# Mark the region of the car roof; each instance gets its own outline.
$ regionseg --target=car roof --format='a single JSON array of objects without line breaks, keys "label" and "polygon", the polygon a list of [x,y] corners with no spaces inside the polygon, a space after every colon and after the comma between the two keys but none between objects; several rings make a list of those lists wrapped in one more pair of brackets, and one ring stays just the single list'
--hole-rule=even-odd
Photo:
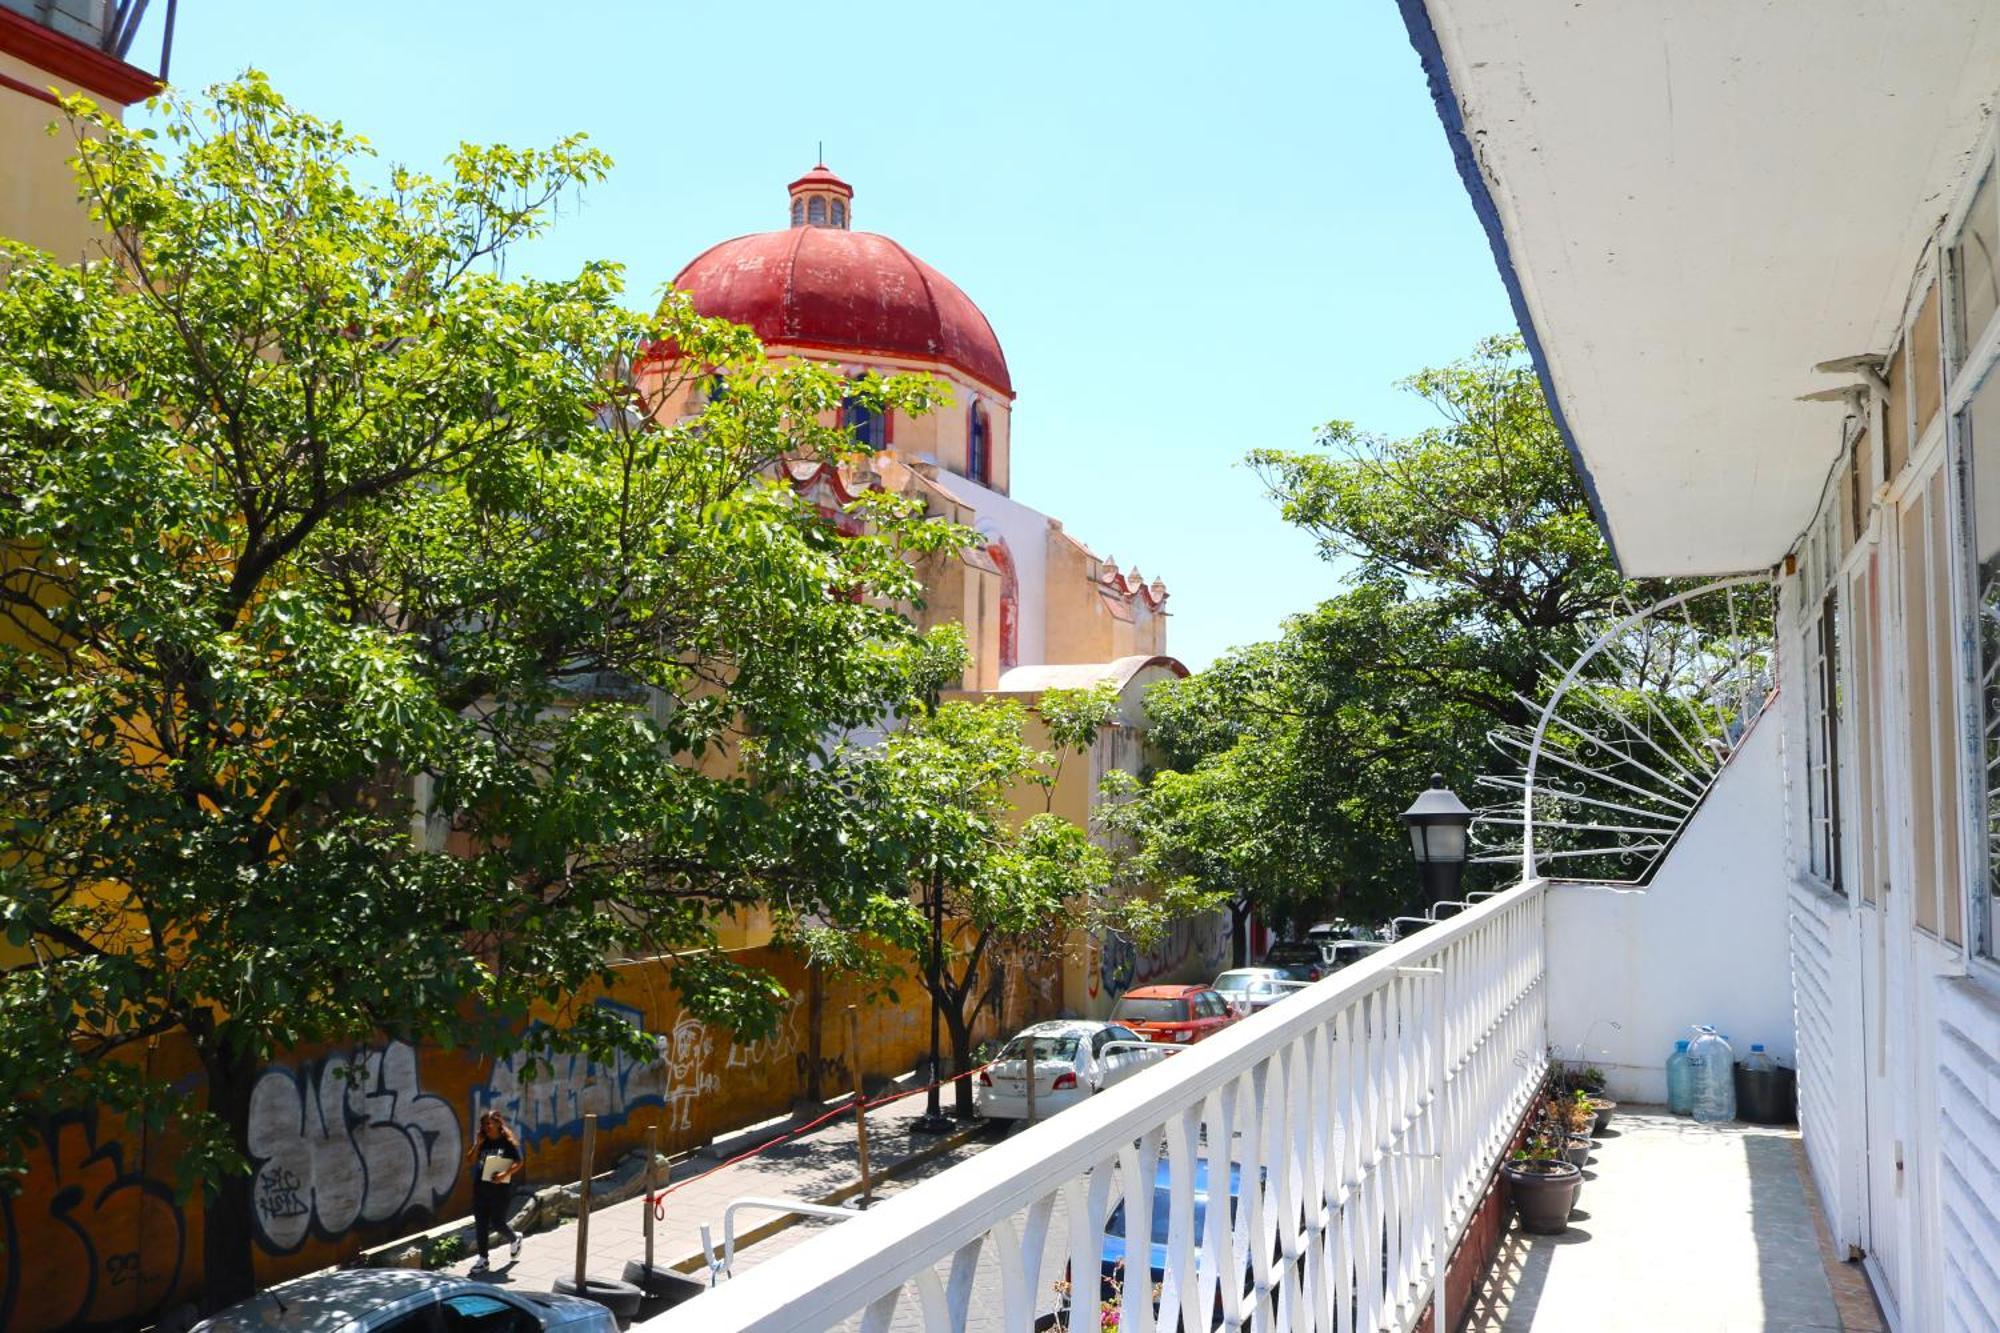
[{"label": "car roof", "polygon": [[353,1269],[317,1273],[285,1282],[233,1306],[197,1326],[197,1333],[245,1333],[255,1330],[289,1333],[340,1333],[379,1308],[428,1291],[454,1290],[467,1285],[463,1279],[423,1270],[399,1269]]},{"label": "car roof", "polygon": [[1137,988],[1127,991],[1121,998],[1157,999],[1162,998],[1179,998],[1194,992],[1213,989],[1205,984],[1164,984]]},{"label": "car roof", "polygon": [[1015,1038],[1032,1034],[1038,1037],[1077,1035],[1089,1035],[1104,1027],[1107,1023],[1097,1020],[1059,1019],[1039,1022],[1021,1030],[1015,1034]]}]

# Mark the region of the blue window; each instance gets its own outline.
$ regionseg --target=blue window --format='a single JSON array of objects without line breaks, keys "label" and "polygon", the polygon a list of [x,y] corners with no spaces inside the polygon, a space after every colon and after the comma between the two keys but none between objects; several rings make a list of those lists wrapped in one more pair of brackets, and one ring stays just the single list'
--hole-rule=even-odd
[{"label": "blue window", "polygon": [[808,210],[808,221],[813,225],[825,225],[827,220],[826,213],[826,199],[822,196],[815,196],[810,199]]},{"label": "blue window", "polygon": [[847,224],[846,206],[844,201],[836,199],[831,203],[831,218],[833,226],[844,229]]},{"label": "blue window", "polygon": [[989,425],[986,414],[981,405],[975,404],[969,409],[966,475],[984,485],[989,482],[990,457]]},{"label": "blue window", "polygon": [[858,447],[874,451],[886,448],[886,420],[882,413],[850,397],[842,404],[842,424],[852,435]]}]

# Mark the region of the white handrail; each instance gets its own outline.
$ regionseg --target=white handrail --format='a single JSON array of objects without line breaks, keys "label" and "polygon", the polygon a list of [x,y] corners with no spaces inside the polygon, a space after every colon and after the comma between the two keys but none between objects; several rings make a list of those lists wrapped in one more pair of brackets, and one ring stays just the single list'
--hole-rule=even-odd
[{"label": "white handrail", "polygon": [[[1505,892],[1392,945],[978,1156],[757,1267],[758,1281],[729,1283],[640,1326],[649,1333],[679,1330],[807,1333],[861,1314],[863,1330],[886,1329],[900,1302],[916,1301],[927,1329],[964,1329],[978,1281],[998,1282],[979,1304],[998,1303],[1002,1327],[1027,1333],[1057,1273],[1042,1271],[1059,1206],[1078,1300],[1090,1300],[1110,1213],[1122,1203],[1127,1236],[1150,1237],[1156,1200],[1168,1213],[1157,1309],[1149,1280],[1125,1285],[1119,1327],[1131,1333],[1178,1326],[1184,1305],[1199,1325],[1218,1307],[1225,1327],[1412,1327],[1436,1286],[1438,1256],[1448,1254],[1546,1068],[1541,884],[1533,882]],[[1219,1197],[1225,1181],[1240,1180],[1237,1208],[1209,1207],[1195,1224],[1198,1177]],[[998,1272],[981,1279],[982,1252]]]}]

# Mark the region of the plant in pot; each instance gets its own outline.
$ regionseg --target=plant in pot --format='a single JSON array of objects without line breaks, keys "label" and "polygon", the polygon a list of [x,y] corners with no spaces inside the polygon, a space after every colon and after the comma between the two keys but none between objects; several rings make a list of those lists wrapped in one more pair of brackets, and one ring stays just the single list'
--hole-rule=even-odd
[{"label": "plant in pot", "polygon": [[1550,1099],[1552,1116],[1560,1122],[1564,1136],[1564,1156],[1580,1169],[1585,1166],[1594,1145],[1590,1136],[1595,1122],[1595,1111],[1587,1094],[1579,1089],[1567,1097]]},{"label": "plant in pot", "polygon": [[1593,1134],[1602,1134],[1610,1122],[1618,1106],[1616,1101],[1600,1095],[1586,1094],[1593,1117],[1592,1125],[1589,1132]]},{"label": "plant in pot", "polygon": [[1582,1181],[1580,1168],[1565,1158],[1561,1122],[1545,1112],[1536,1121],[1523,1144],[1503,1168],[1522,1229],[1532,1234],[1559,1234],[1565,1230]]}]

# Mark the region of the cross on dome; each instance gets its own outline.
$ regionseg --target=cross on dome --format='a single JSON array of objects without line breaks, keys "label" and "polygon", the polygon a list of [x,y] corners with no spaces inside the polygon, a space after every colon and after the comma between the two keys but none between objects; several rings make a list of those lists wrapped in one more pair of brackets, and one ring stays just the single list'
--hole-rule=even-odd
[{"label": "cross on dome", "polygon": [[804,226],[825,227],[846,230],[850,228],[852,188],[820,162],[812,170],[789,185],[790,207],[790,225],[795,228]]}]

